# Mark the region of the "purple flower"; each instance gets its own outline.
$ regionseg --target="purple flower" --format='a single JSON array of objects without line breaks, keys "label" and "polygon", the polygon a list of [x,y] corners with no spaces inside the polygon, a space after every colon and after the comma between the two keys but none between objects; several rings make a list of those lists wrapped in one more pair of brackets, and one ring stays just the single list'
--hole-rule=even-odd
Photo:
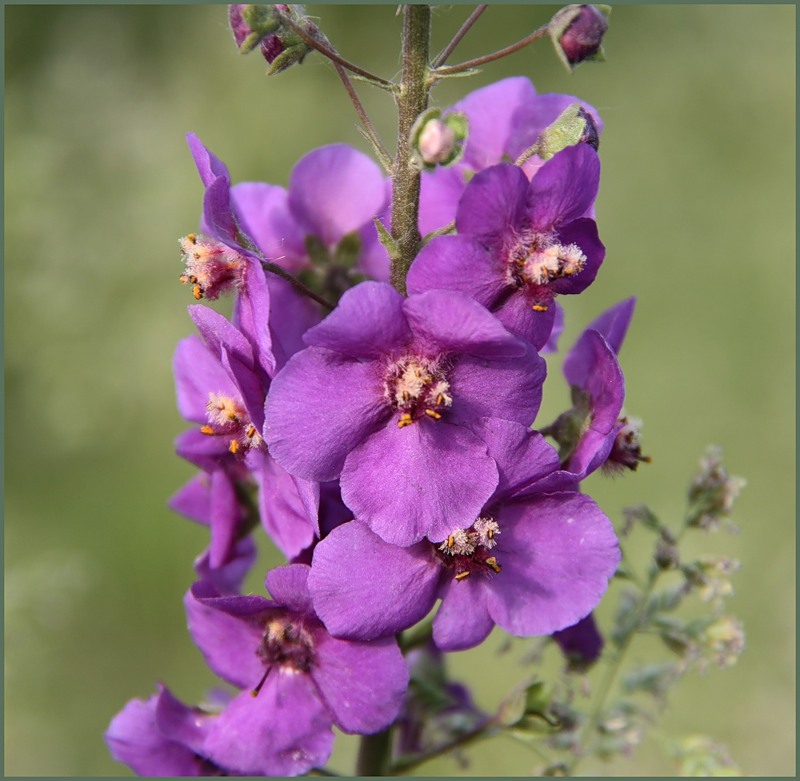
[{"label": "purple flower", "polygon": [[582,144],[564,149],[543,165],[530,183],[520,168],[507,164],[495,166],[478,173],[467,187],[458,207],[456,225],[459,235],[438,237],[425,246],[412,264],[407,281],[411,294],[438,288],[464,291],[495,313],[509,330],[529,340],[539,349],[546,343],[552,331],[555,315],[553,301],[556,295],[580,293],[594,280],[605,253],[594,220],[585,216],[591,209],[598,190],[600,169],[598,155],[589,145]]},{"label": "purple flower", "polygon": [[197,582],[185,599],[190,632],[212,669],[228,682],[242,690],[218,716],[196,750],[210,760],[239,774],[298,775],[325,763],[333,746],[332,723],[346,732],[364,734],[378,731],[389,725],[398,714],[408,682],[408,671],[394,638],[365,643],[335,639],[329,635],[313,611],[306,583],[309,569],[306,565],[290,565],[270,571],[266,581],[272,600],[259,596],[223,597],[208,583]]},{"label": "purple flower", "polygon": [[[593,107],[574,96],[554,93],[538,94],[530,80],[524,77],[511,77],[471,92],[443,113],[459,112],[468,116],[469,132],[464,157],[457,167],[424,173],[422,179],[420,214],[420,229],[423,235],[443,226],[455,219],[457,205],[467,183],[475,173],[502,162],[512,162],[535,142],[541,133],[570,105],[580,103],[591,116],[600,133],[602,126],[600,118]],[[530,179],[542,164],[542,160],[533,155],[521,168]]]},{"label": "purple flower", "polygon": [[201,736],[206,734],[215,717],[199,709],[187,707],[174,698],[165,686],[159,686],[159,693],[144,701],[136,699],[129,701],[121,712],[115,716],[104,736],[113,758],[129,767],[140,776],[218,776],[230,774],[198,754],[183,740],[186,725],[191,723],[194,736]]},{"label": "purple flower", "polygon": [[600,658],[604,642],[603,638],[598,630],[592,613],[573,625],[554,633],[552,637],[557,644],[568,661],[570,668],[577,670],[585,670]]},{"label": "purple flower", "polygon": [[544,493],[540,485],[560,467],[556,453],[538,434],[510,421],[486,420],[476,426],[498,465],[500,477],[496,492],[469,523],[453,522],[443,542],[424,540],[405,548],[386,543],[359,519],[334,529],[315,549],[309,586],[317,613],[332,634],[365,640],[394,634],[420,621],[439,598],[443,601],[433,622],[433,638],[439,648],[450,651],[473,647],[484,640],[495,624],[516,636],[547,635],[576,623],[597,605],[620,559],[617,540],[609,520],[589,497],[570,489],[573,484],[562,476],[561,490]]},{"label": "purple flower", "polygon": [[645,460],[638,451],[638,436],[627,419],[620,419],[625,393],[624,377],[617,358],[634,311],[635,298],[630,298],[612,307],[597,318],[586,328],[565,357],[563,371],[572,393],[573,408],[560,416],[553,424],[542,431],[555,437],[561,446],[561,455],[565,470],[573,474],[577,480],[581,480],[608,462],[612,454],[621,467],[638,453],[638,460]]},{"label": "purple flower", "polygon": [[527,343],[513,336],[483,308],[464,295],[448,291],[432,291],[406,299],[385,283],[364,283],[345,294],[336,310],[304,337],[309,347],[293,357],[275,379],[266,406],[265,436],[274,457],[292,474],[321,482],[341,477],[342,498],[355,515],[386,541],[406,546],[427,536],[441,542],[454,524],[470,524],[497,485],[497,469],[482,440],[469,426],[480,417],[497,417],[531,425],[539,408],[545,363]]},{"label": "purple flower", "polygon": [[[177,442],[177,452],[211,474],[208,521],[211,527],[210,565],[216,569],[229,560],[235,540],[242,535],[243,514],[236,496],[236,484],[244,482],[251,474],[259,486],[259,509],[262,522],[267,532],[287,557],[291,557],[310,544],[315,532],[318,488],[307,481],[289,476],[271,457],[262,437],[266,388],[250,342],[221,315],[206,307],[192,306],[189,311],[204,339],[193,336],[179,342],[174,363],[179,411],[185,418],[201,426],[181,435]],[[183,496],[180,501],[198,501],[199,497]]]}]

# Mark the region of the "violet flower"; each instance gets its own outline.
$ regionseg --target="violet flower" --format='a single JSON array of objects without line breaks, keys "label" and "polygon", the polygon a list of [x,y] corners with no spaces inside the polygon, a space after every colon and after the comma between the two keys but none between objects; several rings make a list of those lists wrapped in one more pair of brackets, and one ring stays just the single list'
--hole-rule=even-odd
[{"label": "violet flower", "polygon": [[599,659],[604,645],[604,640],[597,627],[592,613],[571,626],[553,633],[552,638],[559,647],[566,658],[571,669],[577,671],[584,671]]},{"label": "violet flower", "polygon": [[582,144],[562,150],[545,163],[531,182],[516,166],[505,164],[492,167],[477,174],[468,185],[458,206],[456,225],[459,235],[434,238],[420,252],[411,267],[407,280],[409,293],[442,288],[466,292],[492,311],[512,331],[541,348],[550,337],[555,317],[554,299],[556,295],[580,293],[594,280],[605,253],[594,220],[584,216],[591,210],[599,185],[600,164],[596,152],[588,145]]},{"label": "violet flower", "polygon": [[294,356],[275,378],[267,402],[264,434],[273,455],[292,475],[323,482],[341,477],[342,498],[355,515],[386,541],[405,546],[426,537],[440,541],[446,538],[453,525],[470,525],[497,485],[497,469],[482,440],[468,425],[480,417],[504,418],[530,426],[538,410],[546,365],[527,343],[511,335],[492,315],[465,295],[448,291],[432,291],[406,299],[388,285],[366,282],[347,292],[333,313],[305,335],[307,348]]},{"label": "violet flower", "polygon": [[186,723],[191,723],[195,737],[206,734],[215,716],[198,709],[190,708],[177,700],[164,686],[159,685],[159,693],[144,701],[136,699],[129,701],[120,713],[113,718],[104,736],[113,758],[131,768],[137,775],[150,777],[219,776],[231,774],[199,755],[181,739]]},{"label": "violet flower", "polygon": [[566,355],[563,366],[564,375],[571,389],[573,408],[564,413],[551,425],[542,429],[542,433],[553,436],[561,446],[561,457],[565,470],[573,474],[580,481],[613,458],[621,466],[647,459],[638,450],[638,439],[628,420],[620,417],[625,397],[625,382],[617,357],[630,323],[635,305],[635,298],[629,298],[609,309],[589,324]]},{"label": "violet flower", "polygon": [[[463,158],[457,166],[423,173],[420,200],[420,230],[424,235],[447,224],[455,219],[458,202],[467,183],[475,173],[503,162],[513,162],[525,151],[534,144],[541,133],[570,105],[580,103],[593,119],[599,133],[602,129],[602,121],[593,107],[574,96],[554,93],[538,94],[530,80],[525,77],[510,77],[471,92],[443,113],[458,112],[465,114],[469,123],[469,132]],[[534,155],[521,168],[530,180],[544,162]]]},{"label": "violet flower", "polygon": [[621,558],[612,523],[589,497],[575,491],[570,477],[561,473],[561,486],[550,485],[546,494],[541,489],[542,482],[559,469],[558,457],[541,435],[513,422],[494,419],[475,425],[499,466],[498,489],[469,523],[452,522],[444,542],[424,540],[405,548],[386,543],[359,519],[336,528],[315,549],[309,585],[315,609],[331,634],[363,640],[391,635],[410,627],[423,618],[439,598],[443,601],[433,622],[433,639],[440,649],[448,651],[467,649],[483,641],[495,624],[515,636],[548,635],[576,623],[597,605]]},{"label": "violet flower", "polygon": [[272,459],[262,437],[266,388],[256,367],[254,352],[250,342],[221,315],[206,307],[191,306],[190,313],[204,339],[193,336],[179,342],[174,363],[179,411],[185,418],[201,426],[181,435],[176,442],[178,453],[211,474],[210,521],[211,529],[211,566],[217,568],[228,561],[234,542],[241,534],[242,513],[236,497],[235,485],[252,475],[259,487],[259,513],[266,531],[287,557],[292,557],[310,544],[316,531],[318,487],[307,481],[290,476]]},{"label": "violet flower", "polygon": [[265,581],[273,599],[258,596],[220,597],[212,586],[201,581],[195,584],[185,600],[190,631],[211,668],[225,680],[242,690],[215,719],[213,726],[193,748],[204,757],[235,772],[253,775],[298,775],[326,763],[333,743],[332,724],[349,733],[369,734],[385,728],[397,717],[408,682],[408,669],[393,637],[367,644],[332,638],[314,614],[306,583],[309,569],[306,565],[291,565],[272,570]]}]

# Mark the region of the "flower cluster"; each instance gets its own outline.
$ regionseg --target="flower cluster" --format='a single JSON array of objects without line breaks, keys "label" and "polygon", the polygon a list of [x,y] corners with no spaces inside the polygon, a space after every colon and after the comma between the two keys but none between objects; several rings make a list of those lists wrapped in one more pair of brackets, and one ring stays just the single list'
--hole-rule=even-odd
[{"label": "flower cluster", "polygon": [[[252,182],[232,184],[227,168],[192,134],[187,139],[205,190],[200,230],[179,240],[186,268],[181,278],[197,301],[233,295],[230,319],[199,302],[188,307],[198,333],[179,342],[174,361],[178,407],[192,427],[177,439],[176,450],[200,471],[171,501],[173,509],[209,528],[209,547],[195,560],[196,580],[184,598],[190,634],[212,670],[234,690],[199,707],[184,706],[163,686],[147,701],[133,700],[113,720],[106,737],[114,757],[145,775],[299,775],[324,765],[332,751],[334,725],[346,733],[372,734],[396,722],[413,734],[412,714],[431,722],[409,682],[409,664],[395,638],[434,612],[428,654],[476,647],[497,626],[514,636],[554,636],[569,657],[591,664],[603,643],[591,617],[621,559],[613,524],[580,487],[583,478],[603,466],[636,468],[642,457],[633,420],[623,417],[624,381],[617,356],[632,316],[635,300],[625,300],[592,323],[565,356],[564,372],[575,406],[547,427],[536,421],[547,371],[542,352],[555,351],[563,317],[556,298],[581,293],[594,281],[605,255],[593,212],[601,175],[597,139],[603,125],[592,106],[580,105],[581,120],[591,131],[557,151],[539,156],[536,143],[578,99],[567,95],[538,94],[527,79],[511,78],[472,93],[438,115],[467,128],[459,155],[429,155],[422,179],[419,227],[423,236],[454,221],[454,229],[428,239],[410,269],[405,296],[388,283],[390,260],[375,221],[386,219],[392,184],[366,155],[340,143],[310,152],[293,167],[288,187]],[[288,562],[266,574],[267,596],[241,594],[244,577],[254,565],[256,531],[260,526]],[[271,18],[258,20],[246,6],[234,6],[231,19],[238,43],[263,46],[275,36]],[[455,712],[481,719],[464,689]]]}]

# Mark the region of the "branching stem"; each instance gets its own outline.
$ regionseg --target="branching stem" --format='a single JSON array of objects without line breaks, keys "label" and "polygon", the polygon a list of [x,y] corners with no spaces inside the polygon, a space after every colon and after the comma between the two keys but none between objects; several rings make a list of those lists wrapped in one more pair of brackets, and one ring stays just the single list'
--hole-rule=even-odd
[{"label": "branching stem", "polygon": [[517,42],[495,52],[467,61],[451,66],[435,68],[432,73],[433,77],[452,76],[502,58],[515,52],[534,42],[545,35],[548,31],[549,23],[539,28],[529,35]]},{"label": "branching stem", "polygon": [[466,34],[487,8],[488,4],[480,4],[476,8],[456,33],[452,39],[433,61],[432,66],[436,68],[444,64],[449,57]]}]

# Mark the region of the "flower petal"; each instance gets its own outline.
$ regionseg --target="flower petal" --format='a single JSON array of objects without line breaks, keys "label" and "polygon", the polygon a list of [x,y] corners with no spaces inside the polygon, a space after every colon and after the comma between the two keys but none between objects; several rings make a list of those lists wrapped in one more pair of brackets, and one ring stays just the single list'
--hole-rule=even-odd
[{"label": "flower petal", "polygon": [[495,255],[491,254],[479,243],[468,235],[438,237],[423,247],[413,262],[407,276],[407,288],[410,295],[421,293],[427,290],[440,289],[459,291],[468,295],[487,308],[491,307],[507,286],[504,266]]},{"label": "flower petal", "polygon": [[354,358],[379,357],[400,348],[410,340],[411,336],[403,311],[403,296],[388,284],[376,282],[364,282],[345,292],[336,308],[319,324],[309,330],[303,339],[307,345],[324,348]]},{"label": "flower petal", "polygon": [[345,234],[358,229],[381,211],[385,198],[384,179],[378,166],[366,155],[344,144],[335,144],[317,149],[304,156],[295,166],[290,176],[289,197],[290,209],[306,232],[319,237],[328,247],[336,244]]},{"label": "flower petal", "polygon": [[440,569],[431,545],[425,541],[410,547],[402,548],[385,542],[360,521],[352,521],[336,528],[316,546],[308,583],[316,612],[330,633],[336,636],[362,640],[370,640],[395,634],[414,625],[428,613],[435,603]]},{"label": "flower petal", "polygon": [[445,585],[441,605],[433,622],[433,639],[439,649],[446,651],[458,651],[473,647],[484,641],[495,625],[486,606],[486,595],[482,577],[472,576],[460,581],[450,578]]},{"label": "flower petal", "polygon": [[256,698],[247,691],[241,692],[218,717],[202,748],[206,756],[233,774],[247,775],[292,776],[302,775],[312,768],[323,766],[331,754],[334,738],[331,728],[331,717],[318,697],[314,684],[308,676],[285,673],[277,669],[272,669]]},{"label": "flower petal", "polygon": [[341,478],[342,498],[358,519],[367,524],[378,536],[395,545],[409,546],[427,536],[434,541],[441,541],[455,528],[466,528],[473,522],[497,484],[497,468],[480,439],[466,429],[438,421],[424,419],[401,429],[392,421],[355,448],[346,459]]},{"label": "flower petal", "polygon": [[313,614],[313,607],[307,583],[310,569],[307,565],[294,564],[278,567],[271,570],[266,577],[266,586],[273,599],[279,604],[294,612],[309,614]]},{"label": "flower petal", "polygon": [[315,638],[316,659],[311,675],[334,718],[335,723],[347,733],[371,734],[389,726],[398,715],[409,680],[409,671],[394,637],[368,643],[356,642],[333,638],[324,631],[319,631]]},{"label": "flower petal", "polygon": [[426,351],[434,353],[463,353],[488,359],[518,358],[525,355],[528,348],[526,343],[509,333],[495,317],[476,301],[459,292],[447,290],[429,290],[403,300],[403,309],[418,346]]},{"label": "flower petal", "polygon": [[600,164],[596,151],[587,144],[579,144],[561,150],[539,169],[530,184],[528,199],[532,228],[545,232],[583,217],[592,206],[599,188]]},{"label": "flower petal", "polygon": [[519,636],[550,634],[573,624],[585,616],[598,604],[620,560],[618,543],[611,523],[590,498],[578,493],[555,493],[504,507],[496,518],[501,530],[495,551],[503,572],[486,582],[488,609],[494,621],[509,633]]},{"label": "flower petal", "polygon": [[492,417],[516,421],[526,426],[532,425],[538,412],[542,396],[542,387],[546,373],[546,362],[527,344],[527,354],[524,358],[495,360],[490,361],[485,359],[466,356],[456,363],[449,374],[453,405],[447,416],[454,423],[470,423],[482,417]]},{"label": "flower petal", "polygon": [[321,481],[332,480],[339,476],[346,457],[363,439],[375,430],[388,415],[381,379],[375,363],[360,363],[325,349],[310,347],[292,357],[273,381],[265,408],[265,437],[272,455],[283,467],[296,476]]},{"label": "flower petal", "polygon": [[526,206],[529,184],[527,176],[514,165],[502,164],[481,171],[468,184],[460,201],[456,217],[456,227],[459,234],[468,234],[495,251],[500,251],[512,238],[519,228],[527,222]]}]

